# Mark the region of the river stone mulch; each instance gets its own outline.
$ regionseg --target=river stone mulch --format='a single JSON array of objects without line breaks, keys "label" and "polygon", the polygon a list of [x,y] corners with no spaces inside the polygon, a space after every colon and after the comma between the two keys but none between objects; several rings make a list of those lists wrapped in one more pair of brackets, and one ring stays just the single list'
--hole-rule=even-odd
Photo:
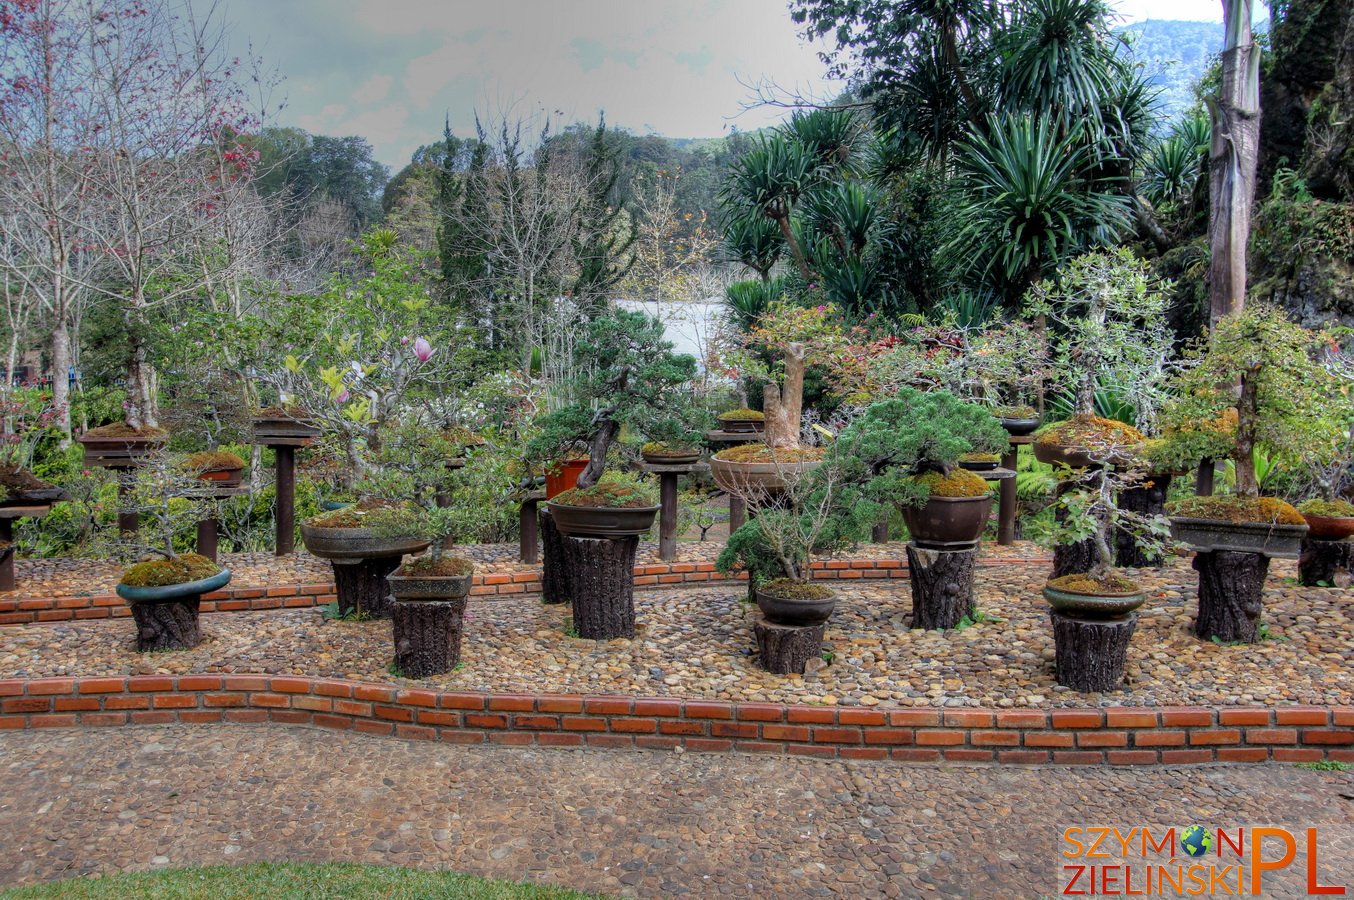
[{"label": "river stone mulch", "polygon": [[[594,642],[567,636],[568,607],[544,607],[535,596],[471,601],[460,669],[415,683],[442,689],[508,692],[601,693],[820,704],[1007,708],[1100,705],[1351,704],[1354,695],[1354,590],[1297,587],[1292,562],[1275,562],[1267,589],[1264,619],[1270,638],[1252,646],[1227,646],[1196,640],[1189,631],[1195,615],[1195,574],[1182,559],[1168,568],[1139,573],[1152,589],[1131,646],[1127,687],[1121,692],[1081,695],[1054,684],[1052,634],[1040,589],[1048,571],[1045,564],[1012,565],[979,570],[978,607],[995,620],[944,633],[909,630],[910,598],[906,580],[860,582],[839,588],[839,604],[826,635],[832,661],[804,677],[769,675],[755,666],[751,628],[756,612],[738,585],[636,592],[639,635],[635,639]],[[330,622],[316,609],[204,615],[205,642],[193,651],[138,654],[131,649],[131,624],[124,621],[81,621],[0,628],[0,677],[223,672],[297,674],[391,682],[391,625],[386,621]]]},{"label": "river stone mulch", "polygon": [[[124,569],[108,561],[74,558],[16,559],[17,589],[5,597],[54,597],[112,593]],[[294,553],[280,558],[269,552],[222,553],[219,561],[232,571],[231,588],[251,588],[332,582],[333,578],[331,564],[300,549]],[[529,565],[520,562],[518,545],[514,544],[462,545],[453,552],[473,558],[478,574],[516,574],[540,571],[540,564]],[[1005,548],[989,542],[983,545],[984,560],[1024,560],[1049,558],[1049,551],[1031,542],[1018,542]],[[865,544],[829,559],[905,560],[905,543],[899,542],[880,544]],[[676,563],[713,562],[723,546],[723,541],[679,542]],[[657,542],[642,542],[637,553],[637,565],[660,564]]]}]

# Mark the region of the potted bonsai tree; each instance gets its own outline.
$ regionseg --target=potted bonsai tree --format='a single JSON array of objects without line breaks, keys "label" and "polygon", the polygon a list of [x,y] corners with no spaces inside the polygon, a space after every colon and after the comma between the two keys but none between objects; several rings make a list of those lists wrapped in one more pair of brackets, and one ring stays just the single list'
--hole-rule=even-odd
[{"label": "potted bonsai tree", "polygon": [[1127,648],[1136,627],[1135,611],[1143,604],[1146,595],[1141,585],[1113,567],[1113,534],[1124,534],[1145,553],[1159,553],[1169,541],[1170,527],[1164,516],[1149,516],[1122,507],[1115,503],[1115,493],[1139,482],[1142,473],[1129,467],[1086,468],[1072,474],[1069,488],[1056,501],[1062,513],[1055,524],[1054,541],[1062,546],[1089,546],[1093,552],[1086,571],[1050,578],[1042,593],[1050,605],[1055,638],[1057,681],[1080,692],[1116,690],[1124,679]]},{"label": "potted bonsai tree", "polygon": [[239,455],[229,451],[213,450],[193,453],[184,458],[182,463],[186,471],[190,472],[201,481],[211,483],[219,487],[235,487],[241,484],[246,463]]},{"label": "potted bonsai tree", "polygon": [[1174,537],[1197,551],[1193,566],[1199,573],[1199,613],[1194,630],[1199,637],[1251,643],[1257,640],[1263,588],[1271,557],[1296,557],[1308,526],[1300,513],[1282,499],[1260,496],[1254,453],[1261,442],[1274,453],[1296,453],[1326,425],[1318,411],[1339,402],[1332,375],[1318,360],[1326,345],[1322,337],[1290,321],[1280,310],[1258,303],[1217,321],[1197,362],[1180,379],[1181,392],[1202,421],[1214,420],[1234,406],[1237,422],[1230,450],[1236,476],[1234,493],[1186,498],[1168,505]]},{"label": "potted bonsai tree", "polygon": [[143,557],[127,569],[115,590],[129,604],[137,627],[136,646],[138,651],[190,649],[200,642],[198,614],[201,595],[225,587],[232,573],[207,558],[193,553],[178,553],[175,544],[176,537],[213,513],[197,478],[185,470],[182,459],[161,451],[143,459],[126,499],[149,527],[133,532],[118,530],[117,543],[123,553]]},{"label": "potted bonsai tree", "polygon": [[991,405],[992,413],[1012,436],[1028,435],[1037,429],[1041,416],[1035,404],[1041,403],[1045,384],[1051,375],[1047,334],[1024,321],[1009,321],[984,329],[971,337],[969,352],[969,368],[976,385],[976,396]]},{"label": "potted bonsai tree", "polygon": [[[582,638],[606,639],[633,635],[633,563],[639,536],[649,531],[659,508],[650,492],[635,485],[602,480],[610,450],[624,427],[642,434],[660,429],[664,418],[681,412],[697,368],[693,356],[672,353],[672,344],[663,338],[663,325],[657,318],[616,308],[594,319],[576,345],[578,375],[565,389],[572,400],[542,418],[539,433],[526,445],[528,463],[540,464],[586,447],[588,461],[578,476],[577,486],[550,499],[547,505],[546,566],[559,565],[569,573],[576,631]],[[567,539],[556,543],[547,532],[553,527]]]}]

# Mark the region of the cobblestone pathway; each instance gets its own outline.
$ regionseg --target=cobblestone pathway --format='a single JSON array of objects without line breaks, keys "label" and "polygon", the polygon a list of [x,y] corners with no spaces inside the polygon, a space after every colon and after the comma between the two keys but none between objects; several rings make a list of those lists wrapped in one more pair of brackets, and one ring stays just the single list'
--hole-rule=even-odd
[{"label": "cobblestone pathway", "polygon": [[0,886],[94,872],[264,860],[349,861],[455,869],[486,876],[537,879],[628,896],[911,896],[932,892],[965,898],[1055,896],[1058,824],[1341,824],[1339,844],[1322,855],[1322,874],[1354,881],[1354,775],[1281,766],[1126,769],[910,766],[725,755],[459,747],[275,725],[12,732],[0,737]]}]

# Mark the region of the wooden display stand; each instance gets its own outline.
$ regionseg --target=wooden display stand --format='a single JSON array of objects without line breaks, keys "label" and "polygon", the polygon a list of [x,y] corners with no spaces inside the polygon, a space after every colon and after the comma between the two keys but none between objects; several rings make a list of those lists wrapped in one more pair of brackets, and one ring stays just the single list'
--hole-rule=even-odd
[{"label": "wooden display stand", "polygon": [[[734,446],[763,441],[765,437],[764,432],[729,432],[721,430],[712,430],[705,433],[706,440],[714,447],[715,452]],[[729,534],[737,531],[747,520],[746,500],[729,493]]]},{"label": "wooden display stand", "polygon": [[1255,643],[1258,639],[1258,628],[1263,605],[1263,591],[1271,559],[1259,553],[1216,550],[1197,553],[1192,565],[1199,572],[1198,611],[1194,630],[1197,637],[1206,640],[1216,639],[1223,642]]},{"label": "wooden display stand", "polygon": [[696,471],[697,464],[668,465],[649,463],[639,463],[640,471],[658,475],[660,486],[659,547],[659,558],[664,561],[671,561],[676,558],[678,507],[678,478]]},{"label": "wooden display stand", "polygon": [[1298,566],[1299,583],[1304,586],[1335,586],[1342,580],[1354,576],[1354,539],[1331,541],[1303,538]]},{"label": "wooden display stand", "polygon": [[192,649],[200,643],[199,614],[201,595],[191,595],[172,600],[152,601],[137,601],[129,604],[137,628],[136,647],[137,652]]},{"label": "wooden display stand", "polygon": [[918,547],[914,542],[909,542],[906,547],[913,602],[913,614],[912,627],[933,630],[953,629],[967,616],[972,616],[975,611],[974,588],[977,548],[957,550],[943,550]]},{"label": "wooden display stand", "polygon": [[539,511],[539,504],[546,499],[544,492],[532,491],[522,497],[519,509],[519,559],[525,564],[535,564],[539,559],[539,548],[538,515],[545,515]]},{"label": "wooden display stand", "polygon": [[[218,561],[219,520],[213,517],[197,522],[196,552],[214,562]],[[209,483],[205,483],[203,492],[198,496],[204,496],[214,500],[222,500],[248,493],[248,487],[212,487]]]},{"label": "wooden display stand", "polygon": [[571,602],[572,592],[570,585],[568,568],[565,563],[564,536],[557,530],[551,512],[547,508],[539,511],[538,518],[544,554],[542,565],[542,602],[546,604],[562,604]]},{"label": "wooden display stand", "polygon": [[[633,598],[633,568],[639,541],[638,536],[615,538],[595,538],[560,535],[561,558],[571,596],[573,628],[579,637],[596,640],[633,637],[635,632],[635,614]],[[551,550],[547,544],[547,558]]]},{"label": "wooden display stand", "polygon": [[775,624],[761,618],[753,626],[759,652],[759,660],[763,669],[776,674],[804,674],[808,661],[821,657],[826,624],[807,626],[791,626]]},{"label": "wooden display stand", "polygon": [[51,511],[51,504],[33,504],[35,505],[0,507],[0,592],[13,591],[17,585],[15,570],[15,549],[13,541],[13,522],[20,518],[41,518]]},{"label": "wooden display stand", "polygon": [[404,677],[420,678],[452,671],[459,664],[465,611],[467,601],[464,597],[453,600],[399,600],[392,597],[390,602],[395,650],[395,666]]},{"label": "wooden display stand", "polygon": [[[1145,516],[1164,515],[1165,504],[1173,476],[1169,474],[1150,474],[1141,484],[1120,492],[1116,502],[1119,508]],[[1165,564],[1166,557],[1161,552],[1151,553],[1143,551],[1130,533],[1116,529],[1115,537],[1116,564],[1121,567],[1141,568],[1146,567],[1158,567]]]},{"label": "wooden display stand", "polygon": [[391,556],[348,560],[332,558],[340,616],[346,616],[354,613],[363,618],[390,618],[391,599],[385,578],[400,566],[403,555]]},{"label": "wooden display stand", "polygon": [[997,544],[1004,546],[1012,545],[1016,540],[1018,499],[1015,475],[1018,470],[1019,448],[1033,443],[1034,439],[1031,435],[1013,435],[1008,437],[1008,449],[1001,458],[1001,469],[1011,472],[1011,477],[1001,479],[999,486],[999,519]]},{"label": "wooden display stand", "polygon": [[1100,692],[1120,689],[1124,679],[1128,646],[1136,629],[1137,616],[1133,613],[1121,617],[1105,619],[1079,618],[1056,610],[1050,610],[1055,638],[1056,676],[1059,684],[1081,692]]}]

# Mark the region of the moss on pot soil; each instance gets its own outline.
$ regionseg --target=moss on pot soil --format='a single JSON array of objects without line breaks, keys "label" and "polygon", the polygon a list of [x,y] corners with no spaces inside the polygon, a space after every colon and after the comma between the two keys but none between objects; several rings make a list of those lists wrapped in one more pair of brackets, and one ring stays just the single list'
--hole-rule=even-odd
[{"label": "moss on pot soil", "polygon": [[1297,507],[1300,512],[1317,516],[1335,518],[1354,517],[1354,503],[1343,500],[1332,500],[1313,499],[1304,502]]},{"label": "moss on pot soil", "polygon": [[721,413],[718,417],[720,421],[741,420],[747,420],[764,421],[764,413],[760,411],[755,410],[745,407]]},{"label": "moss on pot soil", "polygon": [[83,433],[82,438],[96,438],[151,439],[164,437],[168,434],[164,429],[156,428],[134,428],[125,422],[117,422],[87,430]]},{"label": "moss on pot soil", "polygon": [[1102,596],[1132,594],[1141,590],[1141,586],[1135,581],[1117,573],[1112,573],[1098,579],[1088,574],[1072,574],[1049,580],[1048,587],[1073,593]]},{"label": "moss on pot soil", "polygon": [[1283,525],[1304,525],[1305,520],[1298,510],[1283,500],[1269,497],[1252,498],[1233,495],[1214,495],[1190,497],[1168,504],[1168,512],[1179,517],[1224,521],[1234,523],[1267,523]]},{"label": "moss on pot soil", "polygon": [[970,471],[960,468],[954,468],[947,475],[934,470],[915,477],[915,481],[928,489],[931,496],[953,498],[970,498],[988,496],[991,492],[987,481]]},{"label": "moss on pot soil", "polygon": [[826,451],[821,447],[773,448],[761,443],[751,443],[722,450],[714,457],[722,461],[741,463],[772,463],[791,464],[808,461],[818,461],[824,458]]},{"label": "moss on pot soil", "polygon": [[393,515],[400,516],[407,514],[411,521],[417,517],[417,511],[400,502],[373,498],[366,498],[357,503],[339,510],[309,519],[306,524],[316,527],[331,528],[353,528],[372,527],[373,518],[387,520]]},{"label": "moss on pot soil", "polygon": [[128,568],[123,577],[121,583],[130,587],[158,587],[182,584],[211,577],[221,572],[223,568],[207,558],[194,553],[186,553],[175,558],[151,560],[138,563]]},{"label": "moss on pot soil", "polygon": [[239,469],[243,469],[246,463],[239,455],[225,451],[202,451],[190,455],[184,459],[183,466],[186,470],[201,472]]},{"label": "moss on pot soil", "polygon": [[770,596],[786,599],[797,600],[823,600],[833,596],[833,591],[825,586],[809,582],[799,582],[786,578],[779,578],[764,583],[758,586],[758,590]]},{"label": "moss on pot soil", "polygon": [[563,492],[554,497],[552,502],[568,506],[595,508],[644,508],[656,505],[654,498],[650,493],[634,486],[609,482],[602,482],[587,488],[574,488]]},{"label": "moss on pot soil", "polygon": [[1045,445],[1081,447],[1102,445],[1124,446],[1141,444],[1146,438],[1139,430],[1125,423],[1096,416],[1076,416],[1070,419],[1045,426],[1035,433],[1036,442]]},{"label": "moss on pot soil", "polygon": [[401,576],[462,577],[473,573],[474,565],[472,561],[463,557],[447,556],[434,557],[430,554],[425,554],[404,563],[395,574]]}]

